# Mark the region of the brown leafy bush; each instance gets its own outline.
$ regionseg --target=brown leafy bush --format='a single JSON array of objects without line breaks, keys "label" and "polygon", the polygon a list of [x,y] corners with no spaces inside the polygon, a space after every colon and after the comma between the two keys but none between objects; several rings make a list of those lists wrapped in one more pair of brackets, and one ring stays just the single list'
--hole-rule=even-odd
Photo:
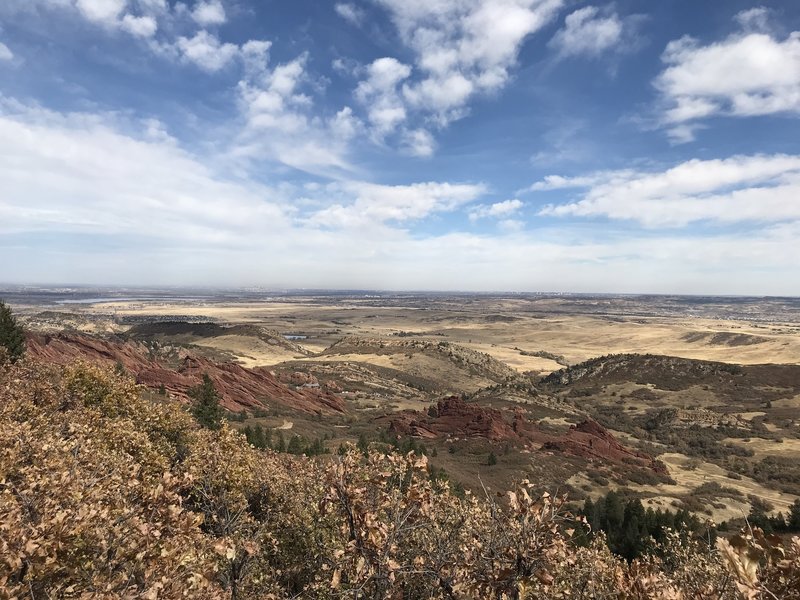
[{"label": "brown leafy bush", "polygon": [[[88,594],[109,597],[177,597],[189,592],[196,598],[219,598],[221,590],[212,583],[215,565],[210,544],[198,529],[199,515],[185,510],[178,492],[184,482],[166,469],[158,469],[166,459],[163,432],[178,422],[156,407],[142,405],[133,385],[90,367],[71,368],[62,375],[41,367],[21,366],[4,371],[0,384],[0,597],[76,597]],[[139,420],[127,415],[139,410]]]},{"label": "brown leafy bush", "polygon": [[201,429],[180,404],[146,402],[132,382],[121,375],[84,365],[55,369],[23,361],[0,368],[0,598],[199,598],[440,599],[651,598],[676,599],[800,598],[800,539],[784,544],[759,532],[720,541],[718,552],[679,535],[671,535],[657,552],[629,563],[610,553],[600,534],[587,548],[573,544],[571,529],[579,523],[564,511],[564,498],[533,494],[533,484],[524,481],[507,493],[456,496],[444,481],[430,479],[425,456],[365,454],[352,447],[341,456],[312,459],[258,450],[248,445],[245,437],[224,424],[219,430]]}]

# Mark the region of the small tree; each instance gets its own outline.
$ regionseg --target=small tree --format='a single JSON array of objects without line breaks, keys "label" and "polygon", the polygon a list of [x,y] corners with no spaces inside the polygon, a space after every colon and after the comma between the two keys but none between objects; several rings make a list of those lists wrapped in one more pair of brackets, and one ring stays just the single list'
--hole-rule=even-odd
[{"label": "small tree", "polygon": [[497,464],[498,460],[496,456],[493,451],[491,451],[488,456],[487,461],[487,465],[489,466],[493,466]]},{"label": "small tree", "polygon": [[9,307],[0,300],[0,347],[4,348],[7,355],[12,363],[23,356],[25,351],[25,337],[23,328],[18,324]]},{"label": "small tree", "polygon": [[357,443],[357,447],[366,457],[369,453],[369,444],[365,436],[362,432],[359,436]]},{"label": "small tree", "polygon": [[790,509],[787,521],[787,525],[789,529],[793,532],[800,532],[800,500],[795,500]]},{"label": "small tree", "polygon": [[223,411],[219,401],[219,395],[213,384],[211,378],[206,374],[204,374],[202,383],[187,392],[195,400],[192,410],[193,415],[202,426],[209,429],[216,430],[221,427],[223,416]]}]

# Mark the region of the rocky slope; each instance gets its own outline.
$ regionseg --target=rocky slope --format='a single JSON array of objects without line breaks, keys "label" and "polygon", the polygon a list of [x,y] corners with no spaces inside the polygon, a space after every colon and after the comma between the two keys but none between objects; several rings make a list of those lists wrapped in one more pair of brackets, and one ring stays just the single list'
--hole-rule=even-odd
[{"label": "rocky slope", "polygon": [[631,449],[620,443],[611,433],[590,418],[572,427],[564,434],[556,434],[544,430],[527,418],[521,409],[511,413],[465,401],[457,397],[449,397],[439,401],[434,409],[427,414],[416,411],[404,411],[377,419],[377,423],[386,427],[390,433],[429,439],[440,438],[448,439],[483,438],[493,442],[503,442],[533,450],[549,451],[605,464],[633,466],[650,470],[664,476],[668,475],[665,466],[648,454]]},{"label": "rocky slope", "polygon": [[423,354],[433,358],[446,360],[475,376],[482,377],[492,381],[499,382],[514,378],[518,375],[511,367],[487,354],[456,344],[444,341],[435,342],[426,340],[413,339],[391,340],[364,338],[349,336],[334,344],[323,352],[321,356],[328,356],[340,354],[367,354],[382,355],[403,354],[408,355]]},{"label": "rocky slope", "polygon": [[49,362],[63,364],[77,360],[110,365],[119,364],[140,383],[152,388],[163,387],[169,394],[186,400],[188,390],[200,382],[203,374],[208,374],[222,398],[222,406],[232,411],[263,409],[277,405],[308,413],[340,413],[346,410],[342,399],[324,386],[293,385],[282,382],[266,368],[247,369],[235,363],[219,363],[183,350],[176,365],[168,366],[146,345],[116,337],[100,338],[76,334],[59,334],[55,335],[29,335],[28,350],[32,357]]},{"label": "rocky slope", "polygon": [[[781,399],[791,399],[800,394],[800,365],[788,364],[741,365],[657,355],[620,354],[598,357],[549,374],[539,381],[540,386],[553,394],[568,389],[580,396],[590,396],[598,392],[603,386],[628,383],[651,386],[655,389],[667,391],[702,390],[715,397],[715,402],[723,413],[727,407],[737,407],[741,410],[752,410],[768,402]],[[647,402],[659,399],[656,393],[650,398],[640,398]]]}]

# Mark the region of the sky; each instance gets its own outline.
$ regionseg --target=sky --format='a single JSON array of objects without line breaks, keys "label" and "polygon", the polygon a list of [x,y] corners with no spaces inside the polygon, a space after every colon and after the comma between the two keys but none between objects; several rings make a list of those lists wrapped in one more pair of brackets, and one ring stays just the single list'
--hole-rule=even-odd
[{"label": "sky", "polygon": [[795,0],[764,2],[687,0],[592,2],[537,0],[1,0],[0,9],[0,283],[257,287],[271,288],[800,295],[800,4]]}]

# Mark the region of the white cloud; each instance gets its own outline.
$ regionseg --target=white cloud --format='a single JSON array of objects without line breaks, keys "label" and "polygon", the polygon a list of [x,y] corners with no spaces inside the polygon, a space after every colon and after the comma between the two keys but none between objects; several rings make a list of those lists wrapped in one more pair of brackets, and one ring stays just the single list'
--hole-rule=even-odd
[{"label": "white cloud", "polygon": [[184,60],[194,64],[207,72],[215,72],[221,70],[239,55],[240,50],[237,45],[229,43],[223,43],[214,35],[204,30],[197,32],[193,38],[179,37],[176,44]]},{"label": "white cloud", "polygon": [[113,118],[87,114],[61,114],[6,102],[0,117],[0,154],[15,157],[13,161],[0,161],[0,178],[4,182],[0,196],[0,233],[44,231],[54,233],[141,236],[182,243],[235,244],[238,236],[254,236],[261,230],[277,228],[287,224],[285,211],[277,202],[267,200],[276,196],[263,186],[229,182],[219,177],[191,155],[179,149],[158,124],[151,121],[143,125],[149,131],[147,138],[137,139],[121,133]]},{"label": "white cloud", "polygon": [[520,191],[545,191],[574,188],[581,188],[590,187],[604,183],[625,181],[634,176],[637,172],[630,170],[622,170],[620,171],[603,171],[591,174],[572,177],[568,177],[557,175],[550,175],[545,177],[540,181],[536,182],[526,189]]},{"label": "white cloud", "polygon": [[484,218],[493,218],[509,220],[508,218],[518,212],[524,206],[523,202],[518,199],[511,199],[487,205],[479,205],[470,210],[469,215],[470,220],[475,221]]},{"label": "white cloud", "polygon": [[633,31],[635,20],[634,16],[622,19],[614,12],[607,10],[602,10],[594,6],[587,6],[573,12],[566,17],[564,28],[558,31],[548,44],[557,51],[560,56],[567,57],[584,55],[594,57],[611,50],[619,50],[626,44]]},{"label": "white cloud", "polygon": [[407,117],[405,106],[398,92],[398,85],[410,76],[412,68],[390,57],[378,58],[366,68],[366,78],[359,83],[355,91],[356,99],[367,108],[367,117],[376,140],[381,140],[388,134],[394,131]]},{"label": "white cloud", "polygon": [[[563,4],[563,0],[374,0],[387,10],[403,41],[414,53],[414,72],[403,77],[402,96],[391,95],[392,103],[383,116],[395,128],[401,119],[400,102],[405,106],[404,120],[408,118],[410,109],[440,127],[465,116],[471,99],[478,94],[494,93],[505,87],[524,40],[551,21]],[[369,83],[370,73],[365,81]]]},{"label": "white cloud", "polygon": [[76,0],[76,5],[79,10],[86,19],[96,23],[105,24],[116,24],[119,17],[127,5],[127,0]]},{"label": "white cloud", "polygon": [[743,30],[748,31],[767,32],[770,28],[769,22],[770,20],[770,10],[761,6],[742,11],[735,16],[735,20],[739,23]]},{"label": "white cloud", "polygon": [[432,156],[436,148],[436,143],[434,137],[428,130],[421,129],[407,130],[403,132],[403,148],[409,155],[420,157],[428,157]]},{"label": "white cloud", "polygon": [[226,15],[224,7],[220,0],[206,0],[198,2],[192,13],[192,17],[199,25],[204,27],[222,24],[226,22]]},{"label": "white cloud", "polygon": [[136,17],[127,13],[122,19],[121,26],[123,29],[136,36],[145,38],[152,37],[156,32],[158,28],[157,22],[155,18],[148,16]]},{"label": "white cloud", "polygon": [[361,24],[365,17],[365,12],[354,4],[352,3],[337,3],[335,6],[336,13],[341,17],[352,24],[357,26]]},{"label": "white cloud", "polygon": [[689,37],[669,42],[661,58],[668,66],[653,83],[661,95],[663,109],[661,123],[672,129],[671,134],[676,141],[691,141],[699,120],[712,116],[744,117],[784,113],[800,114],[800,32],[794,32],[782,40],[772,34],[753,31],[760,28],[765,15],[758,8],[739,14],[739,21],[748,27],[744,32],[735,34],[720,42],[704,45]]},{"label": "white cloud", "polygon": [[13,60],[14,56],[12,52],[4,43],[0,42],[0,62],[9,62]]},{"label": "white cloud", "polygon": [[[800,294],[800,267],[795,256],[800,243],[800,219],[741,234],[709,235],[658,234],[606,228],[600,236],[584,227],[549,229],[538,226],[536,237],[516,233],[514,219],[503,219],[497,224],[506,230],[494,235],[475,235],[449,230],[433,235],[412,230],[417,221],[457,210],[487,192],[482,186],[436,182],[393,186],[348,182],[294,188],[287,184],[269,186],[246,179],[228,180],[229,169],[214,156],[202,159],[181,149],[156,121],[143,124],[118,122],[119,116],[57,113],[4,101],[0,107],[0,155],[14,158],[0,163],[0,246],[16,258],[3,266],[6,281],[62,283],[196,285],[386,289],[612,291],[618,292]],[[715,169],[710,183],[685,187],[693,193],[733,181],[741,167],[752,185],[771,175],[797,168],[797,157],[770,157],[757,169],[754,158]],[[296,212],[307,193],[319,207],[310,215]],[[122,132],[144,129],[150,133],[142,140]],[[699,164],[696,171],[707,172],[709,165]]]},{"label": "white cloud", "polygon": [[350,182],[343,184],[335,184],[328,190],[342,192],[355,198],[352,202],[346,205],[336,204],[319,211],[311,217],[310,223],[319,226],[338,228],[367,228],[379,226],[389,222],[405,222],[421,219],[436,213],[448,212],[474,200],[486,192],[485,186],[478,184],[457,184],[430,182],[407,185],[389,186],[358,182]]},{"label": "white cloud", "polygon": [[272,42],[260,40],[250,40],[241,46],[241,53],[247,73],[260,73],[265,71],[267,67],[269,56],[269,51],[272,46]]},{"label": "white cloud", "polygon": [[328,117],[313,114],[313,99],[302,90],[311,80],[306,72],[307,55],[303,54],[295,60],[275,66],[272,70],[266,68],[252,71],[238,84],[240,110],[245,121],[243,129],[236,142],[238,155],[256,160],[270,159],[297,169],[319,174],[331,174],[332,170],[353,170],[345,158],[349,141],[364,128],[350,107],[344,107],[335,114]]},{"label": "white cloud", "polygon": [[740,223],[764,223],[800,220],[800,155],[773,155],[735,156],[728,159],[687,161],[663,172],[614,171],[576,178],[549,178],[532,186],[532,190],[551,190],[572,187],[587,188],[579,200],[545,207],[540,214],[550,216],[596,217],[636,221],[647,227],[681,227],[694,222],[705,221],[721,224]]},{"label": "white cloud", "polygon": [[304,55],[290,62],[276,66],[272,72],[263,73],[252,82],[244,81],[239,84],[239,89],[249,125],[252,129],[276,131],[282,133],[294,133],[306,127],[308,123],[307,117],[299,110],[308,105],[309,97],[296,91],[305,76],[306,55]]}]

